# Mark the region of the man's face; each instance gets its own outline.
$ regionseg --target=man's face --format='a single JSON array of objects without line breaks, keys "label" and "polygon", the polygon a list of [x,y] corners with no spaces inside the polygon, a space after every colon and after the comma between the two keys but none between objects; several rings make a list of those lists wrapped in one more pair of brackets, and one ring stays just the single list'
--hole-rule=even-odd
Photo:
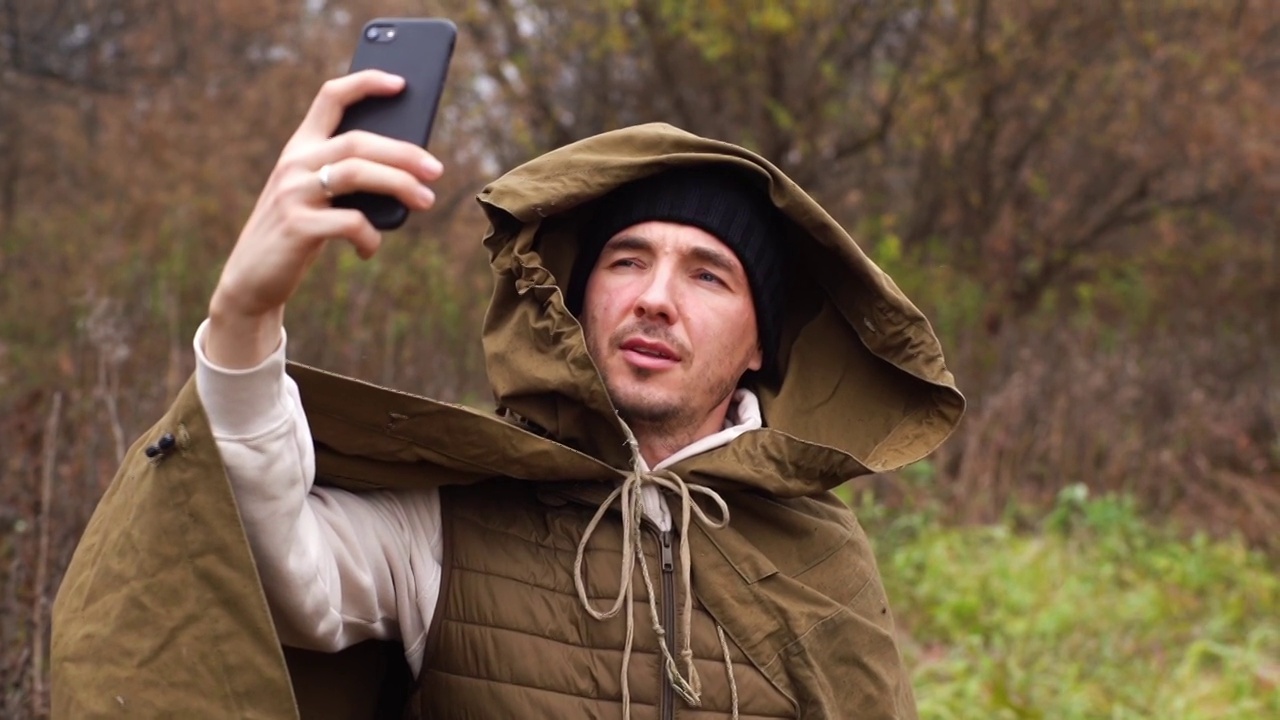
[{"label": "man's face", "polygon": [[756,318],[749,284],[740,261],[728,246],[700,228],[673,223],[653,221],[636,224],[616,234],[605,246],[586,284],[582,317],[588,348],[601,372],[613,403],[626,421],[671,431],[716,432],[736,386],[744,371],[760,369],[762,357],[757,338]]}]

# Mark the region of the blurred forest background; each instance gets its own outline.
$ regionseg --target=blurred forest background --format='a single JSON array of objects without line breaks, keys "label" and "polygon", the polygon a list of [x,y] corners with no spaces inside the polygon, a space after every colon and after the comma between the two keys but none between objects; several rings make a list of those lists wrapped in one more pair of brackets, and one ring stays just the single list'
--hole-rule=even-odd
[{"label": "blurred forest background", "polygon": [[414,219],[368,264],[338,246],[324,256],[293,303],[287,320],[294,359],[412,392],[483,405],[488,399],[477,332],[490,289],[475,193],[497,174],[547,149],[612,128],[655,119],[747,146],[771,158],[830,210],[933,320],[971,409],[958,434],[927,462],[846,488],[878,545],[925,717],[1280,717],[1280,118],[1280,3],[1267,0],[385,0],[0,0],[0,717],[46,715],[48,608],[84,524],[129,445],[157,418],[194,369],[190,343],[224,259],[277,156],[323,79],[344,73],[361,24],[375,16],[438,15],[453,18],[462,30],[432,148],[448,166],[437,210]]}]

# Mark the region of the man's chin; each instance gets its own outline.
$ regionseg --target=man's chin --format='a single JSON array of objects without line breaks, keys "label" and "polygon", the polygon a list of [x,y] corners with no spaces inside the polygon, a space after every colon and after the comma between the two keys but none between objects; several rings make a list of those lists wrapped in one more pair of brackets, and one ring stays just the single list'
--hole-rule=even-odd
[{"label": "man's chin", "polygon": [[653,393],[632,393],[624,392],[611,392],[614,404],[622,418],[629,423],[651,424],[665,424],[680,416],[684,408],[677,398],[663,396]]}]

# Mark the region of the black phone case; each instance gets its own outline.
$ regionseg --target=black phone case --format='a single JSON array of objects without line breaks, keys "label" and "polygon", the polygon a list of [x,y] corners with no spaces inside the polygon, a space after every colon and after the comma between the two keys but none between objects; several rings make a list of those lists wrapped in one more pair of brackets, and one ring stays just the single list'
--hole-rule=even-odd
[{"label": "black phone case", "polygon": [[[453,22],[442,19],[418,19],[384,18],[371,21],[364,26],[350,68],[351,72],[374,68],[402,76],[407,81],[404,90],[396,96],[366,99],[348,108],[335,134],[358,129],[426,146],[443,90],[457,32]],[[361,192],[335,197],[332,205],[361,210],[376,228],[386,230],[400,227],[408,217],[408,209],[394,197]],[[394,28],[395,34],[391,41],[370,39],[370,28]]]}]

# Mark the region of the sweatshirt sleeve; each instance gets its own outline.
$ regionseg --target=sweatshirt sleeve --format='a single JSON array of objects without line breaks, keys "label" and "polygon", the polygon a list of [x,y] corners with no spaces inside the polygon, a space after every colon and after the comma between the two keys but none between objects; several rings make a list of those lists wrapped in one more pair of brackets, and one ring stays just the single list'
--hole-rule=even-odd
[{"label": "sweatshirt sleeve", "polygon": [[207,319],[195,333],[196,388],[213,430],[280,637],[286,645],[332,652],[371,638],[401,640],[414,675],[420,670],[426,634],[440,591],[442,541],[439,490],[356,493],[314,485],[316,454],[296,384],[285,374],[285,335],[275,352],[254,368],[230,371],[213,365],[203,352]]}]

